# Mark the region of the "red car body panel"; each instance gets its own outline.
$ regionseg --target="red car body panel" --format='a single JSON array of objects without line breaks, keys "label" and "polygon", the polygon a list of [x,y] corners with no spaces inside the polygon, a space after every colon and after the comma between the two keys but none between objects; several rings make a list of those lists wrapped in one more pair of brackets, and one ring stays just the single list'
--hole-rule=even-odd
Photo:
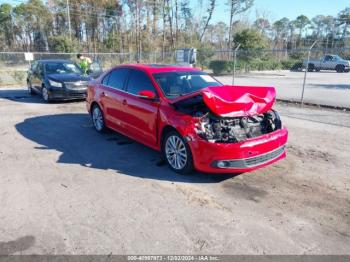
[{"label": "red car body panel", "polygon": [[[274,88],[226,86],[210,87],[197,92],[174,99],[170,99],[165,96],[152,75],[158,73],[176,71],[201,71],[194,68],[173,66],[165,67],[155,67],[137,64],[138,65],[125,65],[114,68],[104,74],[98,79],[90,83],[88,90],[87,103],[87,109],[90,113],[92,106],[95,102],[101,107],[107,127],[108,127],[160,152],[163,132],[166,128],[173,128],[183,137],[187,140],[192,153],[195,168],[200,171],[211,173],[237,173],[248,172],[271,164],[286,157],[285,151],[272,160],[250,168],[221,169],[213,166],[213,162],[223,160],[245,159],[265,154],[282,147],[286,145],[288,136],[287,128],[283,128],[271,133],[254,138],[248,139],[243,142],[226,144],[222,143],[212,143],[205,140],[196,134],[195,127],[200,119],[183,113],[173,108],[176,102],[201,94],[205,103],[212,112],[218,115],[232,117],[251,116],[266,112],[271,109],[275,101],[276,94]],[[103,77],[116,68],[128,68],[142,71],[146,73],[156,89],[159,99],[154,101],[141,98],[123,91],[111,88],[102,84]]]},{"label": "red car body panel", "polygon": [[240,117],[256,115],[264,113],[271,109],[275,101],[276,96],[276,92],[274,88],[268,87],[260,88],[262,87],[253,87],[231,86],[225,86],[223,87],[210,87],[203,91],[203,95],[204,101],[211,111],[217,115],[224,117]]}]

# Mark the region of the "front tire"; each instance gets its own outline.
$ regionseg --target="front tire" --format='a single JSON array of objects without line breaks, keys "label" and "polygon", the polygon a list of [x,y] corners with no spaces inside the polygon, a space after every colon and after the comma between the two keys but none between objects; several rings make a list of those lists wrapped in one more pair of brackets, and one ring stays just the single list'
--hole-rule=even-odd
[{"label": "front tire", "polygon": [[106,127],[104,118],[103,113],[99,106],[98,105],[94,105],[92,109],[91,114],[92,121],[96,131],[100,133],[102,133],[106,131]]},{"label": "front tire", "polygon": [[177,173],[185,175],[192,173],[194,169],[192,153],[188,144],[186,140],[175,131],[170,131],[165,137],[162,144],[162,149],[163,157],[167,162],[170,168]]},{"label": "front tire", "polygon": [[28,79],[27,84],[27,91],[29,96],[35,95],[34,94],[30,81]]},{"label": "front tire", "polygon": [[308,72],[313,72],[315,69],[315,65],[313,64],[309,64],[308,68]]},{"label": "front tire", "polygon": [[51,100],[49,94],[49,93],[46,87],[44,86],[42,89],[42,97],[45,102],[49,103]]}]

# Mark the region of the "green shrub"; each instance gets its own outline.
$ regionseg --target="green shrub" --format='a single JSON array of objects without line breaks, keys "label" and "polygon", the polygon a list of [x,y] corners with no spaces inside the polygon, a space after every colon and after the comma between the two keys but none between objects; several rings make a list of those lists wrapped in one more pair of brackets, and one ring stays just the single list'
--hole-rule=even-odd
[{"label": "green shrub", "polygon": [[305,52],[298,51],[294,51],[290,53],[289,52],[289,57],[294,60],[301,60],[305,59],[306,54],[305,53]]},{"label": "green shrub", "polygon": [[282,69],[287,70],[293,70],[293,68],[295,68],[300,64],[302,64],[302,61],[301,60],[289,59],[287,60],[283,60],[281,61],[282,67]]},{"label": "green shrub", "polygon": [[207,68],[208,68],[210,61],[210,60],[215,54],[215,52],[210,49],[200,49],[202,50],[198,50],[197,55],[197,59],[198,63],[201,67],[202,69]]},{"label": "green shrub", "polygon": [[282,66],[280,62],[276,60],[268,60],[264,61],[256,59],[246,63],[245,66],[245,70],[248,71],[257,71],[274,70],[278,70],[282,68]]},{"label": "green shrub", "polygon": [[[270,58],[269,60],[255,59],[249,61],[238,59],[236,62],[236,70],[239,71],[247,71],[245,72],[254,71],[280,70],[282,69],[287,70],[293,70],[293,68],[297,68],[303,61],[293,59],[289,59],[280,61]],[[228,72],[232,72],[234,65],[233,61],[218,60],[214,60],[209,63],[209,68],[212,69],[214,74],[220,74]]]},{"label": "green shrub", "polygon": [[230,70],[230,65],[229,61],[221,60],[214,60],[209,63],[209,68],[212,69],[214,74],[217,75]]}]

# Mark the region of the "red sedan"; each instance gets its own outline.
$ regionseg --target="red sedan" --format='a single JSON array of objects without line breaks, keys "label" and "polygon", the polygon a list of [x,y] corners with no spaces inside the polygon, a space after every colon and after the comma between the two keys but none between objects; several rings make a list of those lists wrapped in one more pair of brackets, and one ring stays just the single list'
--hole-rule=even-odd
[{"label": "red sedan", "polygon": [[276,96],[274,88],[260,87],[225,86],[209,75],[197,69],[175,66],[153,65],[123,65],[112,69],[90,84],[88,88],[87,109],[91,115],[95,129],[99,132],[103,132],[107,128],[114,130],[160,152],[171,168],[178,173],[189,173],[194,169],[205,172],[216,173],[241,173],[251,171],[271,164],[286,157],[285,148],[288,135],[287,129],[283,127],[278,113],[272,109]]}]

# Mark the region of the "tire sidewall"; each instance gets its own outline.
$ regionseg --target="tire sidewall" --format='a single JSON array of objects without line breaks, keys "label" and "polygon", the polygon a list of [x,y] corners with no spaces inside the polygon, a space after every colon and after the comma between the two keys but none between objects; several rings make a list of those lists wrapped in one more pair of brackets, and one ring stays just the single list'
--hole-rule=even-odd
[{"label": "tire sidewall", "polygon": [[[92,107],[91,114],[91,119],[93,123],[94,127],[94,128],[97,132],[102,133],[106,131],[106,127],[104,115],[102,110],[99,105],[95,105]],[[102,121],[103,125],[101,129],[99,131],[96,127],[93,115],[95,110],[99,109],[97,110],[99,110],[102,116]]]},{"label": "tire sidewall", "polygon": [[315,69],[315,65],[313,64],[309,64],[308,69],[309,72],[313,72]]},{"label": "tire sidewall", "polygon": [[343,65],[337,65],[336,67],[336,71],[339,73],[343,73],[345,70],[345,66]]},{"label": "tire sidewall", "polygon": [[[187,142],[178,132],[174,131],[169,131],[165,136],[162,143],[162,156],[163,158],[167,163],[171,170],[172,170],[177,173],[182,175],[186,175],[191,174],[194,170],[193,158],[191,150],[189,145]],[[166,143],[170,136],[176,136],[181,139],[185,146],[187,155],[187,161],[185,166],[181,169],[176,169],[171,166],[167,158],[165,149]]]},{"label": "tire sidewall", "polygon": [[31,95],[29,96],[33,95],[33,91],[32,86],[30,81],[27,81],[27,83],[28,95]]},{"label": "tire sidewall", "polygon": [[[42,89],[42,97],[45,102],[49,103],[50,101],[50,97],[48,91],[48,89],[44,86]],[[44,94],[44,90],[46,90],[47,94],[47,99],[45,99]]]}]

